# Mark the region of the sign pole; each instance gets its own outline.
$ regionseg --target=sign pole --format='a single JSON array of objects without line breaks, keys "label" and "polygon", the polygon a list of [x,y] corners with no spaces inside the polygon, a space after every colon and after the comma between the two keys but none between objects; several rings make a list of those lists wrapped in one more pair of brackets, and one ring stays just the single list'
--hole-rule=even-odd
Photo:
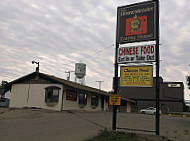
[{"label": "sign pole", "polygon": [[[118,36],[118,12],[117,14],[117,18],[116,33],[116,37],[115,52],[115,63],[114,68],[115,66],[114,79],[113,84],[114,94],[117,94],[118,92],[118,64],[117,60],[118,56],[118,52],[119,44],[117,40]],[[112,126],[112,130],[116,130],[117,113],[117,105],[113,105],[113,113]]]},{"label": "sign pole", "polygon": [[[115,56],[115,73],[113,86],[114,88],[114,94],[117,94],[118,90],[118,65],[117,60],[118,54],[119,42],[118,44],[116,40]],[[112,130],[116,130],[116,126],[117,114],[117,105],[113,105],[113,115],[112,126]]]},{"label": "sign pole", "polygon": [[159,114],[160,109],[159,102],[160,86],[159,71],[159,0],[153,0],[156,1],[156,135],[159,135],[160,133],[160,112]]}]

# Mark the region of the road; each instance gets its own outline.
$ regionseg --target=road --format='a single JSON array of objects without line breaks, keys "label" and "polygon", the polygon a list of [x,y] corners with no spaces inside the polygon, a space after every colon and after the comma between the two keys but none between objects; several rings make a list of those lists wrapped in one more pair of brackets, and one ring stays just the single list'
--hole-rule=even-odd
[{"label": "road", "polygon": [[[112,125],[112,112],[96,112],[74,111],[65,111],[59,112],[46,110],[30,109],[4,109],[0,108],[0,134],[1,140],[6,141],[26,141],[24,140],[31,141],[40,141],[44,140],[49,141],[61,141],[59,140],[68,141],[81,141],[92,137],[98,134],[99,130],[105,128],[111,129]],[[162,115],[160,121],[160,131],[162,136],[167,136],[171,139],[182,141],[190,141],[190,118],[173,117],[169,117],[166,115]],[[122,128],[134,129],[150,131],[155,131],[155,115],[149,115],[126,113],[118,113],[117,118],[117,127]],[[142,133],[155,134],[150,132],[144,132]]]}]

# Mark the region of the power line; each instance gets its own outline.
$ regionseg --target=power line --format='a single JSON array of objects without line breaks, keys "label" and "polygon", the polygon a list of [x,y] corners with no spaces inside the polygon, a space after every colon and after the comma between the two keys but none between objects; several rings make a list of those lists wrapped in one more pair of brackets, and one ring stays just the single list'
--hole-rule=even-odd
[{"label": "power line", "polygon": [[98,54],[109,48],[114,47],[114,44],[112,44],[112,45],[102,49],[91,55],[87,55],[87,56],[82,59],[85,60],[89,58],[93,57]]}]

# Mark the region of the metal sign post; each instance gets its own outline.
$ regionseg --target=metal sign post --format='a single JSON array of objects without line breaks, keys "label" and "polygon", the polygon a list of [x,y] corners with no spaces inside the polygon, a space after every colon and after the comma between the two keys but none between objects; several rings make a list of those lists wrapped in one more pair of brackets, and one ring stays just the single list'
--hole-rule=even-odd
[{"label": "metal sign post", "polygon": [[[115,56],[115,73],[113,87],[114,85],[114,94],[117,94],[118,90],[118,67],[117,58],[118,54],[119,42],[118,44],[116,40]],[[117,114],[117,105],[113,105],[113,115],[112,126],[112,130],[116,130],[116,126]]]},{"label": "metal sign post", "polygon": [[156,135],[159,135],[160,133],[160,117],[159,110],[160,112],[159,102],[160,86],[159,71],[159,0],[153,0],[156,1]]}]

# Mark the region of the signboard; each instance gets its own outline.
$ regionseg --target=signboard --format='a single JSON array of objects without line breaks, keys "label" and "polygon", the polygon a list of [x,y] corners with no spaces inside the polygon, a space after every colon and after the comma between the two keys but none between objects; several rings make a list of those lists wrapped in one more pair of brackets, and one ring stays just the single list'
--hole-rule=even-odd
[{"label": "signboard", "polygon": [[181,85],[179,84],[168,84],[168,87],[181,87]]},{"label": "signboard", "polygon": [[121,105],[121,95],[117,94],[113,94],[109,95],[109,105]]},{"label": "signboard", "polygon": [[77,91],[73,90],[69,90],[68,88],[66,95],[66,100],[77,101]]},{"label": "signboard", "polygon": [[118,48],[118,55],[117,62],[120,63],[129,63],[142,62],[140,63],[145,62],[151,62],[155,61],[155,45],[145,45],[143,46],[138,46],[126,47],[122,47]]},{"label": "signboard", "polygon": [[120,82],[121,80],[120,85],[123,86],[136,86],[147,87],[151,87],[152,85],[152,79],[153,73],[152,75],[153,69],[152,65],[148,65],[150,66],[125,66],[121,67],[121,75]]},{"label": "signboard", "polygon": [[143,41],[155,40],[156,38],[156,2],[154,1],[148,1],[150,2],[145,2],[131,5],[120,7],[118,7],[117,12],[118,19],[117,26],[117,42],[120,44],[132,42]]}]

